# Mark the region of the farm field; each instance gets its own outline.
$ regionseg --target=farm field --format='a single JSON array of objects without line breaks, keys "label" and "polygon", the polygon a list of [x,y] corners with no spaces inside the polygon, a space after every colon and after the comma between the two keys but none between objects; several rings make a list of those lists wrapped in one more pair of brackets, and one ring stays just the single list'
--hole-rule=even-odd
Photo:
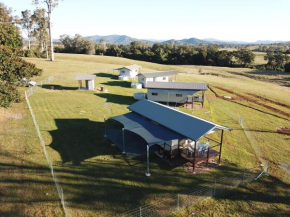
[{"label": "farm field", "polygon": [[[282,215],[289,212],[290,178],[289,170],[290,146],[290,137],[276,132],[277,127],[290,127],[290,84],[289,80],[290,74],[258,71],[247,69],[198,66],[170,66],[113,57],[66,54],[56,54],[56,61],[52,63],[43,59],[25,58],[44,70],[43,75],[34,79],[39,81],[53,75],[56,79],[50,84],[45,86],[29,98],[53,163],[60,184],[64,191],[67,208],[72,216],[112,216],[158,200],[202,184],[215,178],[235,173],[235,171],[258,166],[262,163],[271,162],[270,178],[264,177],[260,180],[240,188],[228,196],[206,200],[199,205],[181,212],[176,216],[185,216],[201,212],[206,216],[218,212],[217,216],[237,214],[247,216],[248,209],[258,207],[255,214],[261,215],[277,211]],[[117,80],[112,77],[112,68],[135,63],[142,66],[141,72],[159,70],[175,70],[179,72],[177,81],[186,82],[207,82],[215,93],[207,91],[204,109],[191,110],[180,107],[180,110],[229,127],[234,130],[225,134],[221,166],[207,173],[193,175],[185,171],[186,167],[172,167],[154,155],[150,156],[151,178],[144,177],[146,162],[144,157],[134,158],[125,157],[111,142],[104,138],[104,118],[128,112],[127,106],[135,102],[132,95],[137,90],[130,88],[130,82]],[[14,106],[20,106],[25,118],[18,120],[26,126],[28,137],[23,137],[13,142],[11,148],[21,145],[23,149],[30,147],[34,154],[28,154],[23,157],[39,167],[46,168],[44,156],[34,130],[32,121],[23,102]],[[48,187],[50,200],[45,200],[41,194],[37,200],[49,206],[48,213],[39,213],[43,216],[63,215],[53,183],[48,169],[40,170],[32,169],[36,180],[46,179],[47,185],[34,187],[38,191]],[[97,74],[96,86],[108,89],[109,93],[100,93],[92,91],[77,91],[78,82],[74,80],[74,73]],[[247,128],[246,134],[239,123],[240,115]],[[256,193],[247,201],[240,195],[250,195],[255,189]],[[2,128],[3,136],[9,141],[8,129]],[[233,97],[231,101],[222,99],[224,95]],[[14,158],[9,156],[13,151],[7,150],[8,161]],[[27,175],[26,168],[22,172],[23,176]],[[13,175],[12,180],[18,179],[18,175]],[[6,146],[2,141],[1,149]],[[13,130],[19,129],[13,124]],[[274,187],[277,191],[268,191]],[[8,204],[4,196],[3,202]],[[276,196],[281,199],[275,201]],[[250,142],[247,135],[251,136]]]}]

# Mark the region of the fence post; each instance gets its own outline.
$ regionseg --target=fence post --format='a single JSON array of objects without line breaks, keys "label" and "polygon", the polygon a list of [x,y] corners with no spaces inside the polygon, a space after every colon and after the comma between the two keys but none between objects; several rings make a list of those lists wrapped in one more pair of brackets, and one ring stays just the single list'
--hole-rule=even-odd
[{"label": "fence post", "polygon": [[243,171],[242,184],[244,184],[245,178],[245,176],[246,170]]},{"label": "fence post", "polygon": [[240,114],[239,124],[242,125],[242,116]]},{"label": "fence post", "polygon": [[266,167],[264,171],[265,171],[265,176],[269,176],[269,161],[267,161],[267,163]]},{"label": "fence post", "polygon": [[180,194],[178,192],[178,197],[177,206],[179,212],[180,202]]},{"label": "fence post", "polygon": [[216,178],[215,180],[214,187],[213,196],[215,196],[216,192]]},{"label": "fence post", "polygon": [[140,217],[142,217],[142,208],[140,206]]}]

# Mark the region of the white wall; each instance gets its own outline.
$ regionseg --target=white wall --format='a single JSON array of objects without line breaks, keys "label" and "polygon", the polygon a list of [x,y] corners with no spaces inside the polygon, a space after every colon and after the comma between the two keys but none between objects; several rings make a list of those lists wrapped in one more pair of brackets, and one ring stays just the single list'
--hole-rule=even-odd
[{"label": "white wall", "polygon": [[[177,97],[176,94],[169,94],[169,101],[168,98],[168,94],[166,93],[159,93],[155,90],[148,89],[147,93],[147,97],[149,100],[163,102],[179,102],[186,99],[187,97],[187,95],[183,94],[182,93],[181,97]],[[157,97],[156,95],[152,95],[152,93],[158,93]]]},{"label": "white wall", "polygon": [[168,82],[169,81],[169,77],[168,76],[164,76],[162,77],[156,77],[155,76],[154,81],[159,82]]},{"label": "white wall", "polygon": [[132,70],[132,71],[128,69],[124,68],[123,67],[120,71],[119,76],[127,76],[129,78],[135,78],[139,72],[139,70],[137,69]]},{"label": "white wall", "polygon": [[[167,76],[160,77],[150,78],[146,78],[142,75],[139,75],[138,78],[138,83],[141,83],[143,87],[144,87],[147,82],[167,82],[169,81],[169,77]],[[163,79],[164,78],[166,79]]]}]

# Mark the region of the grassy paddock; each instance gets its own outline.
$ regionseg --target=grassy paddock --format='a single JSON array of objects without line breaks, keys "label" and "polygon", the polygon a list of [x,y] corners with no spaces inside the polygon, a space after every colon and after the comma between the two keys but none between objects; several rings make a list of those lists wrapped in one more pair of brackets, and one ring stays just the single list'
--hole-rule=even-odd
[{"label": "grassy paddock", "polygon": [[[134,63],[142,66],[142,71],[165,70],[176,70],[180,72],[177,81],[194,82],[208,82],[221,96],[229,94],[213,87],[217,85],[245,95],[250,93],[288,104],[289,92],[281,87],[276,81],[270,79],[279,75],[267,75],[261,72],[255,77],[248,77],[256,71],[248,69],[196,66],[169,66],[113,57],[95,56],[68,54],[56,54],[56,61],[52,62],[41,59],[26,58],[44,70],[44,74],[34,80],[41,80],[51,75],[59,76],[71,73],[97,73],[96,86],[104,86],[110,93],[99,93],[92,91],[80,91],[76,90],[78,84],[75,80],[67,78],[53,81],[51,85],[46,85],[30,98],[38,123],[47,145],[47,149],[52,159],[61,186],[64,190],[65,197],[69,211],[75,216],[111,216],[129,209],[151,203],[159,199],[196,186],[202,185],[206,180],[211,181],[218,177],[233,173],[238,170],[256,166],[260,164],[258,156],[268,159],[277,164],[273,164],[271,172],[281,184],[279,189],[283,189],[290,182],[288,174],[278,166],[279,162],[288,162],[290,154],[289,137],[276,133],[276,128],[280,126],[290,127],[289,120],[283,116],[277,115],[271,111],[247,101],[226,101],[216,97],[210,91],[206,93],[205,109],[191,111],[186,109],[181,110],[217,123],[233,128],[233,132],[226,132],[225,136],[222,161],[222,166],[208,173],[200,175],[187,174],[184,167],[173,168],[152,154],[150,166],[152,175],[149,179],[144,176],[146,162],[144,157],[133,159],[124,157],[114,145],[103,137],[104,133],[104,125],[103,118],[122,114],[128,111],[126,107],[134,102],[132,95],[136,90],[130,88],[130,82],[114,80],[108,73],[113,68]],[[274,208],[276,204],[266,201],[260,201],[250,200],[251,206],[258,206]],[[250,142],[238,122],[241,114],[248,127],[248,133],[252,138]],[[232,198],[219,198],[231,209],[235,210]],[[278,105],[268,104],[287,112],[290,110]],[[50,86],[58,87],[60,84],[64,90],[51,90]],[[277,207],[283,211],[288,209],[283,199],[283,206]],[[261,182],[261,188],[270,188],[265,182]],[[279,196],[281,192],[271,192],[273,200],[275,195]],[[247,206],[241,206],[241,212],[246,212]],[[222,216],[223,210],[219,207],[218,211]],[[287,80],[287,75],[283,75],[282,79]],[[206,74],[201,76],[200,69]],[[188,214],[179,214],[184,217]],[[259,109],[254,110],[248,106]]]}]

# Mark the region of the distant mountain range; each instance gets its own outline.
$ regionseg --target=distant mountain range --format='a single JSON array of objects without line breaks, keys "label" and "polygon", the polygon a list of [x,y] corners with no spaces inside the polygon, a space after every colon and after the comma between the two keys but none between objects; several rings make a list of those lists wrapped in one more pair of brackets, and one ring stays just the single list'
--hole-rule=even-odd
[{"label": "distant mountain range", "polygon": [[154,43],[159,40],[148,40],[133,38],[129,36],[123,35],[114,35],[102,36],[96,35],[94,36],[86,36],[85,38],[89,39],[90,40],[94,41],[98,43],[99,42],[103,39],[105,39],[108,44],[122,44],[126,45],[132,43],[130,42],[139,41],[149,43]]},{"label": "distant mountain range", "polygon": [[177,40],[173,39],[169,40],[165,40],[145,39],[141,39],[133,38],[129,36],[125,35],[111,35],[103,36],[96,35],[92,36],[86,36],[85,38],[96,42],[100,42],[100,40],[105,39],[108,44],[122,44],[127,45],[131,43],[131,42],[138,41],[144,42],[152,44],[158,42],[163,44],[167,43],[171,44],[171,43],[179,45],[181,44],[185,44],[198,45],[202,43],[207,45],[210,44],[263,44],[284,43],[290,43],[288,42],[280,41],[260,40],[254,42],[236,41],[232,41],[220,40],[212,38],[200,39],[196,38],[192,38]]}]

